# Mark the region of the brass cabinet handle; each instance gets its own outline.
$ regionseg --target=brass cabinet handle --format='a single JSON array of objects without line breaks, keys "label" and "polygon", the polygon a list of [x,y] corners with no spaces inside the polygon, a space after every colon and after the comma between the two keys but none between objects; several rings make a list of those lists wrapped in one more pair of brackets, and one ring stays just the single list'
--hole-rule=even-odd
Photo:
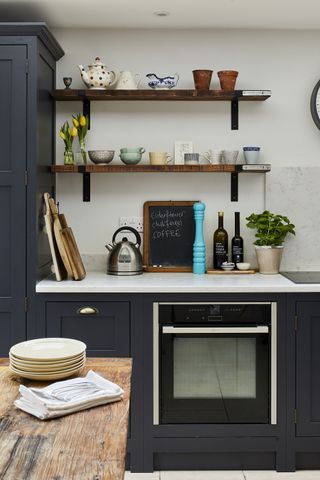
[{"label": "brass cabinet handle", "polygon": [[99,310],[97,308],[90,306],[86,306],[82,307],[77,310],[77,314],[86,315],[92,315],[99,314]]}]

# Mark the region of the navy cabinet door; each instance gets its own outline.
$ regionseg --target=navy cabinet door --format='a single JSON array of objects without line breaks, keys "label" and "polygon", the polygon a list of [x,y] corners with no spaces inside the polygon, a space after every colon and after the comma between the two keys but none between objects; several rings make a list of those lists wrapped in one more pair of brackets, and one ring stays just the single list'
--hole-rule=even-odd
[{"label": "navy cabinet door", "polygon": [[121,357],[130,355],[130,335],[129,302],[100,302],[84,301],[82,302],[47,302],[46,307],[46,333],[48,337],[61,337],[78,339],[87,344],[87,356]]},{"label": "navy cabinet door", "polygon": [[12,344],[25,339],[26,331],[26,321],[24,303],[25,294],[26,236],[26,192],[25,183],[26,157],[26,118],[27,110],[26,106],[27,90],[26,63],[27,54],[26,46],[1,45],[0,40],[0,182],[0,212],[1,222],[0,245],[0,260],[0,355],[7,356],[9,348]]},{"label": "navy cabinet door", "polygon": [[297,332],[297,375],[296,379],[297,383],[297,423],[296,432],[298,436],[320,436],[320,302],[297,302],[298,327]]}]

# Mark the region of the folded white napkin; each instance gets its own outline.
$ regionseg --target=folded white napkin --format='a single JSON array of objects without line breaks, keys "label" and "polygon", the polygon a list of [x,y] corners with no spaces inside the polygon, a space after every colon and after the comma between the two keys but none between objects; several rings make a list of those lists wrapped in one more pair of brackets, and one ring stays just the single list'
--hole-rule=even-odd
[{"label": "folded white napkin", "polygon": [[21,397],[14,402],[16,407],[41,419],[47,419],[57,417],[96,406],[120,400],[123,396],[123,391],[120,387],[90,370],[86,376],[58,382],[56,382],[43,388],[28,388],[22,385],[19,388]]}]

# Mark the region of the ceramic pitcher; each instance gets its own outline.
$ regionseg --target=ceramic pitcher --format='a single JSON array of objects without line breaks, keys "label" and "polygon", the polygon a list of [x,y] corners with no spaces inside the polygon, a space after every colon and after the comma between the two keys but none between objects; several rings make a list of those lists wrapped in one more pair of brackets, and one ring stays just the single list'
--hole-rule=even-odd
[{"label": "ceramic pitcher", "polygon": [[140,74],[134,74],[129,71],[121,71],[120,74],[119,79],[116,86],[116,89],[121,89],[136,90],[138,87],[139,82],[140,78]]}]

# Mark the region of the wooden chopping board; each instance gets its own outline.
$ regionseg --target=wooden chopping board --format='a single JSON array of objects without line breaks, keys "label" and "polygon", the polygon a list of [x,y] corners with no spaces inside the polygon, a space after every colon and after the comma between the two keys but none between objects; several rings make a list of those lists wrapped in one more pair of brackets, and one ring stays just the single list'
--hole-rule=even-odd
[{"label": "wooden chopping board", "polygon": [[217,269],[207,269],[207,274],[227,275],[234,274],[238,275],[241,274],[253,274],[257,273],[256,270],[252,269],[246,270],[237,270],[235,269],[230,271],[226,271]]},{"label": "wooden chopping board", "polygon": [[62,261],[54,236],[53,229],[53,218],[50,207],[49,202],[50,197],[49,193],[44,193],[44,198],[46,210],[44,217],[45,221],[46,230],[48,238],[50,250],[52,258],[54,269],[55,276],[57,281],[60,281],[67,278],[67,272]]},{"label": "wooden chopping board", "polygon": [[51,211],[53,218],[53,229],[55,238],[60,255],[65,268],[67,272],[68,277],[72,278],[73,274],[69,259],[63,242],[61,233],[62,227],[60,217],[57,206],[55,203],[54,199],[50,198],[49,203]]},{"label": "wooden chopping board", "polygon": [[[69,261],[72,269],[74,280],[81,280],[86,277],[86,273],[75,239],[71,227],[65,226],[67,227],[62,228],[61,233],[63,243],[68,256]],[[60,222],[63,227],[63,224],[67,225],[65,219]]]}]

